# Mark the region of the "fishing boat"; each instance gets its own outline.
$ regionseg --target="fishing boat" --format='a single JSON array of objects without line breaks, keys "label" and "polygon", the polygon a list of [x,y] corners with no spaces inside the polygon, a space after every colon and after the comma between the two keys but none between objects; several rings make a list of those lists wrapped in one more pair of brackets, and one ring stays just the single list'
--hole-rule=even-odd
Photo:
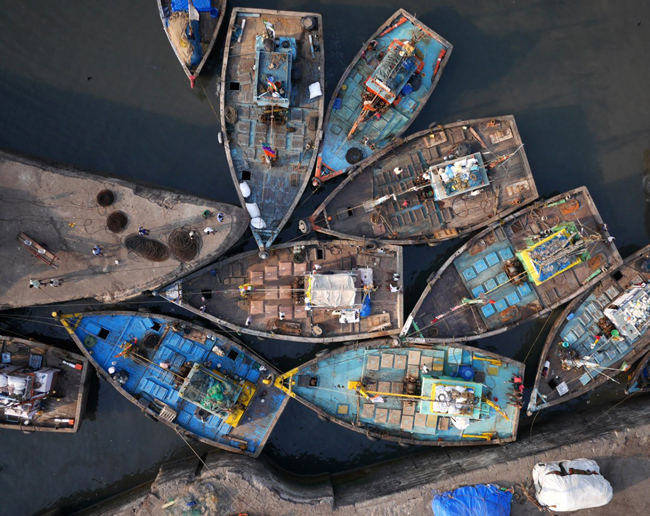
[{"label": "fishing boat", "polygon": [[177,191],[154,188],[108,176],[88,173],[68,166],[46,162],[0,151],[0,217],[3,221],[0,241],[3,251],[3,266],[0,270],[0,309],[23,307],[91,298],[104,302],[122,301],[166,285],[188,273],[212,262],[237,242],[246,230],[249,219],[247,213],[238,206],[182,194]]},{"label": "fishing boat", "polygon": [[[623,265],[602,275],[596,284],[569,303],[552,327],[544,347],[527,411],[532,413],[570,400],[582,395],[611,380],[620,372],[628,369],[650,347],[650,245],[625,259]],[[643,381],[643,370],[641,366],[634,372],[631,384]]]},{"label": "fishing boat", "polygon": [[403,140],[399,138],[364,162],[363,166],[350,173],[315,211],[309,219],[300,221],[299,227],[304,233],[313,230],[341,238],[371,240],[402,245],[424,243],[433,244],[473,232],[517,210],[539,197],[513,115],[504,117],[467,120],[419,132]]},{"label": "fishing boat", "polygon": [[344,73],[334,92],[325,116],[323,138],[319,152],[313,182],[315,186],[344,173],[387,146],[407,129],[423,108],[437,84],[451,54],[452,45],[405,10],[400,9],[379,28],[362,47]]},{"label": "fishing boat", "polygon": [[185,73],[190,81],[191,87],[194,88],[195,82],[207,60],[215,44],[222,22],[227,0],[157,0],[160,17],[167,37]]},{"label": "fishing boat", "polygon": [[224,144],[231,174],[241,201],[251,216],[250,226],[263,258],[268,255],[267,250],[288,221],[308,183],[314,166],[320,138],[324,106],[324,54],[322,20],[320,14],[300,12],[234,8],[229,26],[221,82],[221,124],[224,129]]},{"label": "fishing boat", "polygon": [[495,335],[549,313],[554,309],[586,291],[601,279],[604,273],[621,265],[622,260],[586,187],[580,187],[547,200],[539,201],[489,226],[461,246],[429,280],[426,288],[406,322],[400,335],[421,339],[427,338],[434,342],[463,342]]},{"label": "fishing boat", "polygon": [[74,433],[78,431],[85,411],[90,381],[90,368],[87,360],[81,356],[41,343],[21,338],[0,336],[0,429],[16,429],[26,432],[45,432]]},{"label": "fishing boat", "polygon": [[516,439],[522,397],[524,364],[492,353],[458,344],[441,344],[400,342],[387,338],[349,344],[332,351],[324,350],[320,356],[278,377],[275,382],[276,387],[318,413],[319,417],[364,434],[371,440],[384,439],[406,445],[448,446],[502,444]]},{"label": "fishing boat", "polygon": [[272,381],[277,372],[272,366],[243,346],[210,330],[170,317],[137,312],[98,312],[58,315],[59,319],[84,355],[97,368],[98,374],[150,417],[169,426],[182,436],[188,436],[215,447],[256,457],[260,454],[288,399],[283,392],[274,388]]},{"label": "fishing boat", "polygon": [[362,246],[358,242],[341,240],[329,242],[307,241],[288,243],[271,247],[267,259],[261,259],[255,250],[220,261],[172,284],[159,292],[162,297],[223,327],[260,337],[315,343],[343,342],[351,338],[362,339],[398,334],[403,323],[402,250],[397,246],[377,247],[373,245]]}]

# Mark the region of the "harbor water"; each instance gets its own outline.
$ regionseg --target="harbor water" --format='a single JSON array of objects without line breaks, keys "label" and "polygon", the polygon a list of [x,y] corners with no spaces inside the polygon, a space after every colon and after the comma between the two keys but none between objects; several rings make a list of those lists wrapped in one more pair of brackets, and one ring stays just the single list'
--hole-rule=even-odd
[{"label": "harbor water", "polygon": [[[637,0],[550,2],[544,0],[436,1],[336,0],[313,2],[294,0],[236,0],[230,6],[319,11],[323,15],[326,61],[326,101],[344,69],[365,41],[399,6],[408,10],[455,45],[448,64],[429,102],[406,134],[425,129],[430,123],[511,114],[515,116],[541,197],[546,197],[586,184],[624,257],[648,243],[650,236],[650,70],[646,64],[650,42],[650,3]],[[0,18],[0,148],[233,203],[238,202],[222,146],[218,145],[217,90],[224,33],[193,91],[165,37],[154,1],[48,2],[36,1],[13,4]],[[110,386],[94,377],[86,418],[77,435],[3,433],[0,442],[0,492],[3,514],[32,514],[62,506],[69,513],[152,479],[161,464],[193,453],[173,430],[146,417]],[[319,420],[314,412],[291,400],[263,453],[281,468],[300,474],[342,471],[423,451],[369,441],[362,435]],[[527,363],[527,386],[532,384],[541,346],[555,315],[476,344]],[[413,307],[430,276],[461,243],[453,242],[433,248],[421,246],[404,249],[405,314]],[[53,307],[0,312],[0,332],[24,335],[74,350],[63,329],[50,316]],[[312,358],[323,346],[243,337],[243,341],[283,371]],[[622,400],[622,387],[611,381],[593,395],[541,413],[536,421],[550,420],[557,411],[579,410],[589,404]],[[328,184],[314,195],[309,187],[295,215],[280,236],[280,243],[299,237],[298,219],[310,215],[334,185]],[[192,314],[148,297],[109,307],[135,310],[143,306],[188,319]],[[67,311],[105,308],[90,300],[55,307]],[[249,232],[229,254],[256,248]],[[531,420],[523,418],[519,433],[529,431]],[[207,446],[195,446],[198,453],[209,451]]]}]

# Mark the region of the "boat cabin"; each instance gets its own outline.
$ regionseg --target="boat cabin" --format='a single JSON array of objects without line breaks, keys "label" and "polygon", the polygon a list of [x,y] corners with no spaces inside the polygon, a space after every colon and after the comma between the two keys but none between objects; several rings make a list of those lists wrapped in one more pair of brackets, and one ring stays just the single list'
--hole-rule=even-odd
[{"label": "boat cabin", "polygon": [[256,53],[255,64],[257,91],[254,95],[254,101],[259,106],[272,106],[286,109],[290,106],[291,88],[291,77],[292,63],[296,56],[296,39],[291,37],[280,37],[276,40],[271,38],[258,35],[256,39],[255,48]]}]

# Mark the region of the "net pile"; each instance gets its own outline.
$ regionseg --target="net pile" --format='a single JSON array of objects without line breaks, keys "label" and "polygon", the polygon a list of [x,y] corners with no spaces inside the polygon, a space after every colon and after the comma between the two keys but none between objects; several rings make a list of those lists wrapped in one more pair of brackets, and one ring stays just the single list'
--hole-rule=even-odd
[{"label": "net pile", "polygon": [[196,229],[184,227],[173,230],[168,239],[168,245],[172,255],[178,260],[182,262],[190,262],[198,256],[200,252],[202,243],[199,231]]},{"label": "net pile", "polygon": [[107,220],[107,226],[110,231],[114,233],[119,233],[123,231],[126,227],[128,223],[128,217],[124,212],[120,211],[116,211],[108,215]]},{"label": "net pile", "polygon": [[124,244],[129,251],[134,253],[137,255],[150,261],[159,262],[166,261],[170,255],[170,249],[163,243],[153,240],[147,238],[138,234],[133,234],[126,237],[124,241]]}]

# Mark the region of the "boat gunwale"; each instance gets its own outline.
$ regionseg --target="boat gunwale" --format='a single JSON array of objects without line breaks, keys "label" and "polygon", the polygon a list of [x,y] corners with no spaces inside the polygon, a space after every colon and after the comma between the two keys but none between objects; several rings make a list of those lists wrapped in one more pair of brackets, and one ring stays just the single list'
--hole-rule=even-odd
[{"label": "boat gunwale", "polygon": [[[373,438],[395,442],[403,445],[445,446],[481,446],[510,443],[516,440],[521,409],[516,409],[513,421],[513,431],[512,436],[506,438],[487,441],[480,440],[463,442],[455,441],[422,440],[418,439],[399,437],[361,428],[350,423],[346,422],[327,412],[292,391],[292,397],[324,418],[346,428]],[[397,337],[375,339],[361,343],[355,342],[333,349],[324,355],[318,356],[302,364],[293,370],[295,376],[302,370],[307,369],[318,362],[346,352],[352,348],[356,350],[360,347],[371,348],[378,348],[386,345],[393,349],[407,348],[412,347],[424,349],[429,349],[436,346],[456,347],[471,352],[479,352],[483,355],[500,360],[506,363],[519,366],[519,374],[523,379],[525,364],[510,358],[485,350],[459,343],[447,343],[441,344],[426,342],[416,342],[415,338],[400,339],[400,346],[393,345]]]},{"label": "boat gunwale", "polygon": [[[159,414],[142,404],[131,394],[124,389],[119,383],[114,381],[103,367],[99,365],[83,344],[74,331],[69,334],[79,349],[93,366],[100,377],[105,380],[123,396],[151,418],[168,426],[181,436],[186,436],[196,439],[205,444],[222,449],[229,452],[241,454],[256,458],[260,455],[279,418],[288,402],[289,396],[285,396],[276,413],[264,437],[254,453],[249,452],[215,441],[203,437],[174,423],[159,417]],[[239,351],[252,357],[266,367],[269,372],[277,376],[280,372],[272,365],[246,346],[238,343],[233,339],[218,332],[195,324],[180,318],[159,314],[152,314],[140,312],[116,310],[118,311],[94,311],[75,314],[67,314],[61,315],[77,315],[81,317],[100,316],[133,316],[145,318],[152,317],[162,319],[169,323],[176,321],[180,321],[193,329],[217,335]]]},{"label": "boat gunwale", "polygon": [[90,383],[90,363],[87,357],[44,343],[23,338],[11,337],[0,335],[0,343],[11,342],[18,342],[19,344],[28,348],[38,348],[42,350],[46,359],[51,350],[68,355],[75,360],[82,363],[83,368],[80,375],[79,386],[76,397],[76,407],[73,426],[67,427],[63,427],[59,428],[46,426],[39,426],[33,423],[28,426],[5,423],[0,423],[0,429],[21,430],[29,433],[36,432],[71,433],[76,433],[80,428],[86,408]]},{"label": "boat gunwale", "polygon": [[[485,227],[527,206],[538,199],[539,195],[533,175],[523,145],[519,151],[523,157],[522,163],[531,188],[531,196],[521,204],[508,207],[501,210],[495,215],[480,224],[474,225],[459,235],[436,239],[422,235],[416,238],[404,239],[381,239],[366,237],[340,232],[316,225],[315,221],[318,215],[325,210],[328,205],[341,190],[370,167],[388,154],[409,143],[436,131],[435,129],[426,129],[404,138],[397,138],[391,144],[365,160],[362,167],[356,167],[350,171],[344,179],[316,209],[308,219],[314,231],[339,238],[356,240],[377,242],[381,244],[408,245],[427,244],[432,246],[438,243],[456,238],[461,238],[470,233]],[[444,125],[444,129],[467,125],[472,125],[493,119],[500,120],[506,120],[513,124],[518,140],[521,144],[521,137],[513,115],[505,115],[497,117],[487,117],[462,121]]]},{"label": "boat gunwale", "polygon": [[[583,292],[570,301],[558,317],[549,331],[541,353],[532,392],[537,391],[541,381],[541,371],[551,348],[564,324],[568,315],[599,287],[602,282],[607,278],[603,277],[587,291]],[[530,401],[526,410],[531,414],[552,407],[578,397],[602,385],[609,379],[602,374],[593,379],[587,384],[578,389],[561,396],[557,399],[547,403],[537,404],[535,410],[530,411]],[[650,360],[650,328],[644,335],[639,338],[637,343],[633,345],[633,349],[620,360],[630,360],[632,364],[640,354],[647,353]],[[637,251],[625,259],[621,265],[607,272],[608,278],[622,268],[630,265],[644,253],[649,253],[650,245]],[[625,392],[632,384],[634,380],[630,379]]]},{"label": "boat gunwale", "polygon": [[[423,342],[428,341],[434,343],[452,343],[472,341],[495,336],[546,315],[553,311],[558,307],[572,300],[583,293],[601,280],[600,275],[594,277],[572,293],[571,297],[565,298],[560,298],[555,302],[547,306],[538,312],[514,322],[489,331],[458,337],[413,337],[407,334],[413,321],[426,297],[430,294],[433,285],[451,266],[456,258],[483,236],[515,219],[527,214],[538,207],[547,205],[569,196],[574,196],[579,193],[584,195],[590,207],[591,215],[600,227],[604,223],[594,202],[586,186],[581,186],[567,191],[547,199],[540,199],[520,210],[486,227],[466,241],[456,252],[451,255],[439,270],[431,275],[427,281],[427,285],[407,319],[400,333],[401,338],[411,338]],[[614,258],[618,263],[613,264],[618,268],[623,262],[617,250],[609,258]],[[603,234],[609,236],[608,230],[603,230]],[[414,330],[411,334],[423,331]]]},{"label": "boat gunwale", "polygon": [[[222,72],[219,80],[220,94],[219,104],[220,108],[220,123],[223,136],[223,144],[232,180],[242,208],[247,204],[239,186],[240,181],[237,176],[237,172],[233,163],[229,138],[226,129],[227,124],[225,118],[226,94],[226,85],[228,74],[228,68],[232,36],[237,17],[240,13],[263,14],[296,18],[311,16],[318,18],[319,24],[317,32],[320,36],[320,57],[319,62],[320,78],[319,82],[325,92],[325,52],[322,14],[309,12],[235,7],[232,11],[226,36],[222,66]],[[273,231],[271,237],[267,238],[263,248],[259,244],[263,240],[258,231],[249,224],[252,233],[260,250],[270,248],[292,215],[301,199],[312,177],[312,172],[315,166],[323,136],[324,112],[324,93],[318,101],[318,124],[315,132],[316,136],[312,146],[313,152],[303,177],[302,184],[281,221]]]},{"label": "boat gunwale", "polygon": [[197,79],[201,72],[203,67],[210,55],[220,31],[227,6],[227,0],[219,0],[219,7],[220,11],[216,26],[211,39],[201,61],[197,66],[193,74],[183,62],[175,46],[172,41],[164,21],[165,17],[161,0],[157,0],[159,14],[164,32],[173,50],[187,77],[191,81]]},{"label": "boat gunwale", "polygon": [[[389,26],[400,16],[406,17],[413,25],[420,26],[424,28],[428,34],[446,48],[446,53],[440,63],[439,69],[432,83],[430,91],[420,104],[402,130],[399,135],[403,135],[418,116],[427,103],[436,87],[449,59],[453,49],[453,45],[438,33],[422,22],[418,18],[402,8],[400,8],[382,24],[378,28],[363,44],[341,76],[338,83],[331,96],[330,101],[323,120],[323,127],[327,127],[335,100],[342,86],[352,70],[370,43],[374,40]],[[323,180],[319,171],[315,171],[314,178],[321,182],[333,179],[339,175],[346,174],[357,168],[365,167],[367,163],[375,154],[367,157],[355,164],[347,167],[334,176],[328,176]],[[324,129],[316,155],[321,155],[323,150],[324,136]]]},{"label": "boat gunwale", "polygon": [[[252,329],[246,326],[241,326],[198,309],[181,300],[172,301],[163,296],[160,291],[158,295],[167,301],[206,319],[215,324],[242,333],[264,338],[316,344],[324,344],[347,341],[351,339],[358,339],[362,340],[396,335],[400,332],[404,318],[404,294],[403,290],[398,293],[397,305],[395,311],[397,326],[390,330],[375,332],[368,332],[330,337],[296,336],[277,334]],[[284,249],[301,245],[307,246],[320,245],[327,245],[343,243],[358,245],[358,241],[342,240],[325,241],[313,239],[288,242],[270,247],[269,251]],[[258,251],[252,250],[226,258],[213,263],[212,266],[228,264],[258,254]],[[395,247],[398,274],[403,277],[403,248],[392,244],[384,247]],[[206,273],[205,267],[160,290],[165,290],[173,285],[182,285],[185,281]]]}]

